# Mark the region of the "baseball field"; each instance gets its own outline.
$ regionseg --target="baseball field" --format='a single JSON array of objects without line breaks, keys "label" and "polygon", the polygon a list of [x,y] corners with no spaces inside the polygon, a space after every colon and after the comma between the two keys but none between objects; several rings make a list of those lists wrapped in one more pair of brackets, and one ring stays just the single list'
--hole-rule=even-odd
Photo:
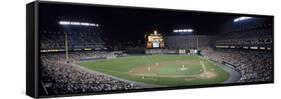
[{"label": "baseball field", "polygon": [[213,84],[220,84],[229,78],[230,74],[226,71],[214,63],[206,59],[196,55],[130,55],[132,56],[120,57],[112,59],[107,59],[91,61],[80,62],[79,65],[88,69],[99,72],[119,78],[151,85],[164,86],[185,86],[190,85]]}]

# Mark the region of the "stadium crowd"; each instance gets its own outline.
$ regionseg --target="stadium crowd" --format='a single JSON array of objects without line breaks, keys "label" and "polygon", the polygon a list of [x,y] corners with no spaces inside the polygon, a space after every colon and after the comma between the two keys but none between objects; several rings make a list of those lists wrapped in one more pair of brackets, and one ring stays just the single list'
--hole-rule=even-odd
[{"label": "stadium crowd", "polygon": [[221,39],[216,41],[216,44],[219,45],[250,45],[261,45],[266,46],[272,44],[273,40],[272,39],[272,33],[273,33],[272,29],[268,29],[269,28],[265,29],[257,29],[244,31],[240,31],[232,34],[226,34],[228,35],[221,38]]},{"label": "stadium crowd", "polygon": [[[60,53],[53,54],[47,53],[49,54],[42,54],[41,57],[41,80],[43,85],[42,86],[47,90],[43,90],[46,91],[41,93],[57,95],[62,94],[70,94],[87,93],[103,91],[111,91],[122,90],[135,89],[139,88],[139,86],[132,83],[120,80],[104,75],[92,72],[87,71],[73,65],[74,64],[67,63],[65,62],[65,58],[64,54],[58,54]],[[80,54],[72,54],[74,53],[70,54],[69,53],[70,61],[74,61],[78,59],[79,55]]]},{"label": "stadium crowd", "polygon": [[41,34],[40,38],[41,42],[41,49],[64,49],[65,47],[65,39],[67,35],[68,47],[70,49],[77,49],[90,48],[101,49],[105,48],[104,44],[105,44],[104,40],[98,35],[100,35],[99,32],[81,32],[83,33],[70,32],[66,33],[62,32],[58,32],[42,31]]},{"label": "stadium crowd", "polygon": [[273,53],[272,49],[273,43],[273,26],[271,21],[266,21],[262,19],[256,18],[240,24],[225,25],[224,32],[220,37],[219,35],[214,43],[215,47],[221,46],[224,48],[211,48],[203,50],[201,54],[217,62],[222,63],[231,64],[235,69],[241,73],[241,79],[237,82],[252,82],[269,81],[273,81]]}]

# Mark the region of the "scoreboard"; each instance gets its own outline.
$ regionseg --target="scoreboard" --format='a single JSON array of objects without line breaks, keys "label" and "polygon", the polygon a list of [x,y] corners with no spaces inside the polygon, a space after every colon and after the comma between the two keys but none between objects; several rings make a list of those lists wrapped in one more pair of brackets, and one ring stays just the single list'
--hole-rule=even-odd
[{"label": "scoreboard", "polygon": [[164,42],[163,37],[161,34],[157,33],[156,29],[154,32],[155,33],[152,33],[148,35],[146,41],[147,39],[146,43],[147,41],[146,48],[164,48],[165,46]]}]

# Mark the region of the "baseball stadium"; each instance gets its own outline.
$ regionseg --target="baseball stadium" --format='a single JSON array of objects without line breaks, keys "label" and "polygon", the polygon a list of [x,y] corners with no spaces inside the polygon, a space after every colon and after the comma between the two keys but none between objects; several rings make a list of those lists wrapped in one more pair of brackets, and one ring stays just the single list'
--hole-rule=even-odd
[{"label": "baseball stadium", "polygon": [[225,15],[216,13],[207,13],[188,11],[185,12],[168,10],[164,11],[158,11],[154,9],[126,8],[115,8],[96,6],[51,5],[42,3],[39,7],[40,11],[39,16],[40,66],[39,78],[40,84],[40,95],[52,95],[73,94],[136,90],[142,89],[178,87],[201,85],[214,85],[265,82],[273,82],[273,18],[269,16],[229,14]]}]

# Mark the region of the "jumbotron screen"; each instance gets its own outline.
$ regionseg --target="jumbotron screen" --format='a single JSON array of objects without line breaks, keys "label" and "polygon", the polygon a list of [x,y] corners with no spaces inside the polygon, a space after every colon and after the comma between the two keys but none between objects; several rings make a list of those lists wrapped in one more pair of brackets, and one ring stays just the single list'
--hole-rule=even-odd
[{"label": "jumbotron screen", "polygon": [[248,84],[267,83],[273,83],[273,16],[223,13],[161,9],[149,8],[127,7],[77,4],[67,3],[45,2],[43,1],[38,3],[38,15],[39,55],[40,66],[38,67],[39,71],[39,96],[46,97],[50,96],[63,95],[92,94],[123,92],[187,88],[215,86]]}]

